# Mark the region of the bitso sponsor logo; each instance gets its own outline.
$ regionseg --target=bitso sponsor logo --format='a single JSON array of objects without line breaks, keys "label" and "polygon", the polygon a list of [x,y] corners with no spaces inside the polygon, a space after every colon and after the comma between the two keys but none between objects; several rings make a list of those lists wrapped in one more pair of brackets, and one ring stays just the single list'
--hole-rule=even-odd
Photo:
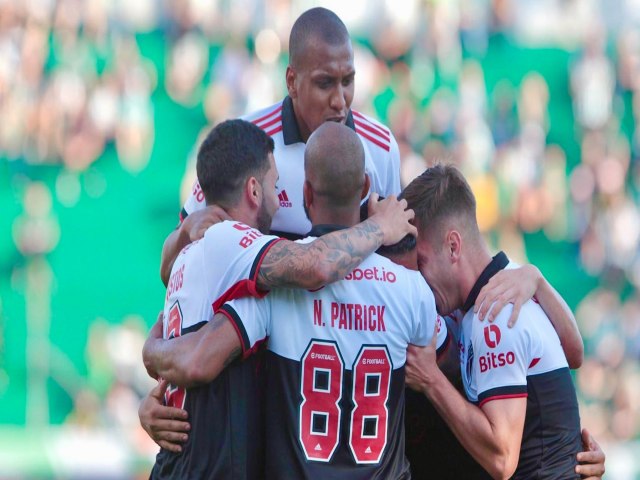
[{"label": "bitso sponsor logo", "polygon": [[484,327],[484,336],[486,344],[489,348],[495,348],[499,345],[501,338],[501,331],[497,325],[492,324]]},{"label": "bitso sponsor logo", "polygon": [[505,353],[503,352],[497,354],[493,352],[490,352],[480,357],[479,358],[480,371],[483,373],[490,370],[502,367],[506,365],[512,365],[515,361],[515,353],[511,351]]},{"label": "bitso sponsor logo", "polygon": [[263,234],[257,230],[244,224],[240,223],[233,224],[233,228],[242,232],[246,232],[242,238],[240,239],[239,244],[242,248],[246,248],[250,246],[253,242],[255,240],[263,236]]}]

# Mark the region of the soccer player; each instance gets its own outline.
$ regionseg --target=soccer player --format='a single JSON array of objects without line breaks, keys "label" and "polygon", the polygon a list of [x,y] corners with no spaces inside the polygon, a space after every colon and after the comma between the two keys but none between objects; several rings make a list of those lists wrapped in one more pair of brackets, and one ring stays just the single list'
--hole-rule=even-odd
[{"label": "soccer player", "polygon": [[[184,248],[174,264],[167,290],[163,318],[163,337],[172,338],[197,330],[213,317],[213,312],[227,300],[249,295],[256,297],[263,296],[270,287],[283,286],[317,289],[328,283],[342,278],[383,243],[393,243],[416,229],[409,222],[413,215],[402,207],[406,202],[393,199],[376,204],[374,218],[350,229],[330,234],[307,244],[299,244],[261,233],[269,230],[273,214],[278,208],[275,185],[278,175],[273,159],[273,141],[260,128],[243,120],[230,120],[217,125],[205,139],[198,153],[197,170],[207,203],[221,205],[233,220],[219,223],[208,228],[203,238]],[[259,433],[263,415],[257,373],[258,362],[255,358],[233,366],[214,382],[190,391],[172,385],[165,393],[165,401],[168,406],[187,409],[194,423],[182,456],[164,449],[159,453],[152,474],[152,478],[199,477],[241,479],[260,478],[262,470],[261,456],[263,449]],[[361,187],[363,194],[369,189],[365,181]]]},{"label": "soccer player", "polygon": [[[324,122],[331,121],[344,124],[357,132],[365,151],[366,170],[371,183],[371,190],[385,196],[400,193],[400,163],[398,146],[390,130],[368,116],[351,109],[354,92],[355,69],[351,41],[345,25],[333,12],[324,8],[313,8],[303,13],[292,26],[289,42],[289,63],[285,76],[288,95],[281,102],[244,117],[264,130],[275,141],[274,158],[280,174],[279,187],[280,210],[274,216],[272,228],[274,234],[293,239],[303,237],[310,229],[310,224],[304,212],[302,197],[302,186],[304,181],[303,158],[305,143],[313,131]],[[216,205],[206,206],[201,187],[196,181],[191,195],[186,202],[180,216],[181,223],[177,229],[169,235],[163,247],[161,266],[161,277],[166,285],[173,261],[183,247],[201,236],[208,226],[226,217]]]},{"label": "soccer player", "polygon": [[557,334],[541,307],[532,299],[523,305],[517,322],[511,329],[507,325],[513,307],[508,305],[497,314],[494,323],[480,323],[473,308],[481,288],[500,270],[514,266],[502,251],[492,258],[478,229],[475,211],[475,199],[467,182],[455,167],[439,165],[429,169],[409,185],[402,194],[415,211],[419,235],[417,245],[418,267],[433,289],[438,310],[443,315],[459,310],[463,316],[459,342],[461,375],[468,402],[463,398],[437,367],[432,349],[412,347],[408,353],[407,383],[427,396],[465,448],[493,478],[539,479],[566,479],[581,478],[576,472],[576,456],[581,450],[580,424],[577,401],[567,362]]},{"label": "soccer player", "polygon": [[[342,280],[316,290],[275,289],[261,302],[239,300],[222,306],[223,316],[218,316],[197,334],[184,336],[176,341],[160,342],[149,341],[145,349],[145,361],[162,376],[176,382],[209,381],[242,351],[246,358],[256,345],[268,338],[266,415],[266,479],[332,478],[337,479],[410,478],[409,466],[404,453],[404,364],[408,343],[425,345],[433,334],[439,347],[446,346],[446,330],[437,317],[433,295],[418,272],[406,269],[374,253]],[[354,225],[359,221],[361,200],[366,193],[364,150],[356,133],[343,125],[325,124],[318,128],[309,140],[305,155],[304,202],[313,224],[311,236],[326,235]],[[212,414],[223,415],[212,408]]]}]

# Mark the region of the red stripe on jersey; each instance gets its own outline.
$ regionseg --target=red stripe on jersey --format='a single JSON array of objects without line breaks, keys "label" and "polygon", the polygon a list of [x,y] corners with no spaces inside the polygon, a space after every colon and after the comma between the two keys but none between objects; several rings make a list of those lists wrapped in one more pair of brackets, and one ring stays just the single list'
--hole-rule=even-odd
[{"label": "red stripe on jersey", "polygon": [[265,130],[269,127],[278,122],[281,121],[282,117],[283,116],[279,115],[275,117],[275,118],[264,124],[259,124],[261,125],[256,124],[258,127],[264,130]]},{"label": "red stripe on jersey", "polygon": [[268,131],[265,133],[269,136],[272,136],[277,133],[281,131],[282,131],[283,128],[281,123],[279,126],[270,131]]},{"label": "red stripe on jersey", "polygon": [[255,124],[259,123],[264,120],[281,111],[282,109],[282,104],[280,104],[277,108],[257,119],[250,121]]},{"label": "red stripe on jersey", "polygon": [[256,262],[254,278],[240,280],[233,285],[228,289],[212,304],[213,312],[215,313],[228,301],[238,298],[251,297],[262,298],[270,292],[259,290],[257,286],[257,278],[261,264],[271,247],[284,239],[277,239],[272,241],[262,253],[261,257]]},{"label": "red stripe on jersey", "polygon": [[530,364],[528,368],[531,368],[535,366],[540,360],[540,358],[534,358]]},{"label": "red stripe on jersey", "polygon": [[288,196],[285,189],[281,193],[282,197],[283,197],[282,199],[287,202],[289,201]]},{"label": "red stripe on jersey", "polygon": [[386,136],[388,140],[390,137],[390,131],[383,127],[379,125],[377,125],[370,121],[369,119],[359,112],[352,110],[352,113],[361,120],[363,120],[369,124],[373,128],[377,130],[381,136]]},{"label": "red stripe on jersey", "polygon": [[390,137],[387,135],[378,130],[373,126],[362,121],[357,119],[354,119],[354,123],[358,126],[382,138],[388,142],[390,142]]},{"label": "red stripe on jersey", "polygon": [[359,129],[357,125],[356,126],[356,131],[357,133],[371,142],[377,145],[388,152],[390,151],[390,146],[381,142],[381,141],[364,132],[363,130]]},{"label": "red stripe on jersey", "polygon": [[480,402],[479,407],[481,407],[488,402],[495,400],[505,399],[520,398],[525,398],[529,395],[526,393],[519,393],[517,394],[512,394],[500,395],[494,396],[487,398]]}]

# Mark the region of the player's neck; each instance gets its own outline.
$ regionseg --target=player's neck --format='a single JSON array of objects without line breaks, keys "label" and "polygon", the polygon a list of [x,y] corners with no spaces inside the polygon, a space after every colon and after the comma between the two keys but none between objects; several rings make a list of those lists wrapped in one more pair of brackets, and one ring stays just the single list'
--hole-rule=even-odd
[{"label": "player's neck", "polygon": [[310,212],[312,225],[314,226],[323,225],[338,225],[346,227],[350,227],[355,225],[360,222],[360,214],[359,209],[347,209],[323,208],[321,209],[316,209],[312,212]]},{"label": "player's neck", "polygon": [[462,274],[460,275],[461,297],[462,305],[465,302],[478,279],[487,266],[492,262],[492,256],[483,241],[477,245],[467,246],[472,248],[469,248],[467,253],[461,260],[460,270]]},{"label": "player's neck", "polygon": [[245,205],[241,203],[224,209],[230,217],[235,221],[243,223],[253,228],[257,228],[257,217],[253,211]]}]

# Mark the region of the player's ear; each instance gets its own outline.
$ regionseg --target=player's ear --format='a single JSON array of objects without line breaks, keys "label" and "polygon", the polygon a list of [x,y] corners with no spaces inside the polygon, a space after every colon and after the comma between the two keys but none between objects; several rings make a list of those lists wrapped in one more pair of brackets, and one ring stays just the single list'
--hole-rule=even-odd
[{"label": "player's ear", "polygon": [[257,208],[260,206],[262,199],[262,187],[260,183],[256,178],[252,176],[246,181],[245,188],[245,194],[249,203],[253,207]]},{"label": "player's ear", "polygon": [[296,72],[290,64],[287,67],[285,76],[287,89],[288,91],[288,95],[293,99],[297,98],[297,90],[295,84]]},{"label": "player's ear", "polygon": [[311,205],[313,201],[313,190],[311,184],[306,180],[305,179],[303,186],[303,197],[304,205],[306,206],[307,210]]},{"label": "player's ear", "polygon": [[458,263],[461,253],[462,235],[456,230],[449,230],[447,234],[446,247],[450,257],[452,263]]},{"label": "player's ear", "polygon": [[370,177],[365,172],[364,178],[364,182],[361,194],[361,200],[365,198],[368,194],[370,189]]}]

